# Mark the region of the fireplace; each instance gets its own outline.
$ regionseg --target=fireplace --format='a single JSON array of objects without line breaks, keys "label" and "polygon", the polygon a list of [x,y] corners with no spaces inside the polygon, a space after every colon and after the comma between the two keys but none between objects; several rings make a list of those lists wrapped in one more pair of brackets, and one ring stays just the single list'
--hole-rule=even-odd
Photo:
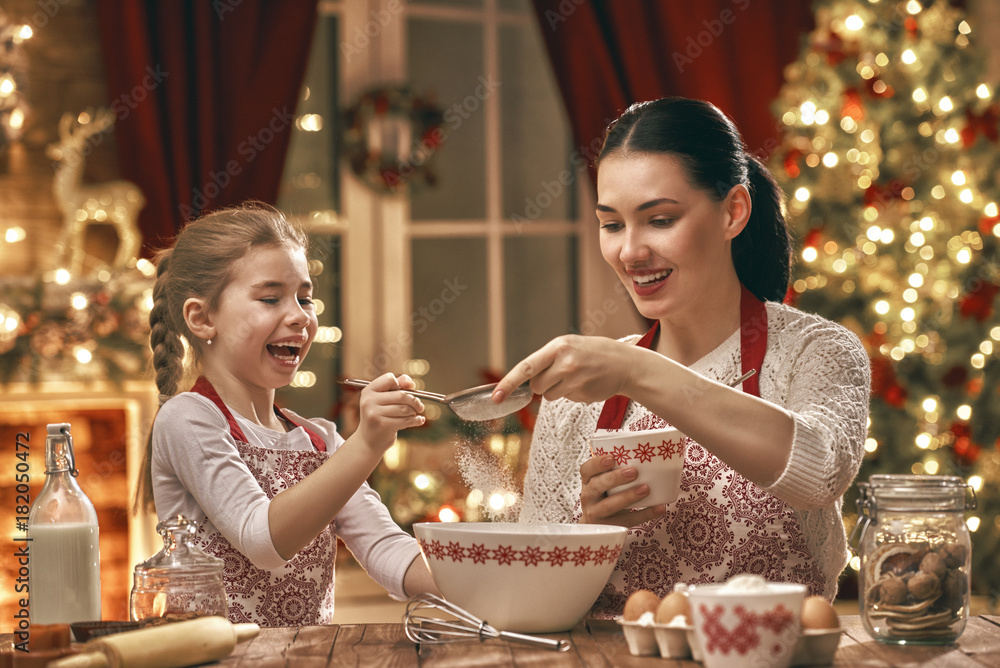
[{"label": "fireplace", "polygon": [[[31,500],[37,496],[43,485],[46,424],[67,422],[72,425],[79,485],[95,505],[100,525],[102,616],[105,620],[128,620],[128,597],[132,582],[132,567],[158,550],[162,544],[155,532],[155,517],[150,514],[131,516],[132,495],[147,434],[157,406],[157,390],[152,382],[134,381],[116,385],[105,383],[70,383],[10,384],[2,386],[0,397],[0,450],[5,454],[0,466],[0,521],[8,538],[5,553],[11,555],[24,543],[16,542],[25,535],[16,526],[16,443],[28,444]],[[23,594],[15,591],[14,586],[18,565],[16,559],[5,557],[0,563],[4,587],[0,594],[0,616],[6,621],[0,628],[0,632],[9,632]]]}]

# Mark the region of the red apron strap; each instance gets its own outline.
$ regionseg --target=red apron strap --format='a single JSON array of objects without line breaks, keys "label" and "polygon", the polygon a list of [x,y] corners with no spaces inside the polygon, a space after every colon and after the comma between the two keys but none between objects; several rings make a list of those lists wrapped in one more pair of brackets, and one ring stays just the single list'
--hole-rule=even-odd
[{"label": "red apron strap", "polygon": [[766,305],[745,287],[741,285],[742,290],[741,299],[741,366],[743,375],[752,369],[757,372],[743,383],[744,392],[760,398],[759,384],[767,343],[767,333],[768,329]]},{"label": "red apron strap", "polygon": [[230,428],[230,433],[237,442],[247,443],[247,439],[235,419],[228,407],[221,399],[209,380],[203,376],[198,378],[191,391],[206,397],[210,400],[220,409],[227,421]]},{"label": "red apron strap", "polygon": [[[743,383],[743,389],[746,393],[759,397],[759,383],[767,340],[767,316],[765,303],[754,296],[746,287],[741,285],[741,325],[740,329],[742,374],[752,369],[756,370],[755,374]],[[597,429],[617,430],[622,427],[629,402],[629,398],[616,394],[605,402],[598,420]],[[650,348],[659,326],[658,320],[652,327],[635,345]]]},{"label": "red apron strap", "polygon": [[[191,391],[206,397],[216,405],[226,418],[232,436],[237,442],[244,443],[248,442],[246,437],[229,408],[222,400],[208,379],[202,376],[198,378]],[[274,409],[277,415],[289,423],[303,428],[309,436],[314,447],[321,452],[326,452],[326,445],[322,438],[303,425],[298,424],[291,420],[275,405]]]},{"label": "red apron strap", "polygon": [[[621,428],[629,402],[628,396],[616,395],[605,401],[602,411],[598,420],[597,428],[613,430]],[[656,321],[650,329],[635,345],[649,349],[659,328],[659,321]]]}]

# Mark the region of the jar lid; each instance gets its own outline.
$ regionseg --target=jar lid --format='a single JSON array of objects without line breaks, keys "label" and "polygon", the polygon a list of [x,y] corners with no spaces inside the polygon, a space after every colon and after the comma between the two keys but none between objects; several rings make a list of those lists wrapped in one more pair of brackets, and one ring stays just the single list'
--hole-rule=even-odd
[{"label": "jar lid", "polygon": [[191,541],[197,530],[196,524],[182,515],[177,515],[158,523],[156,530],[163,537],[164,548],[145,561],[135,566],[135,574],[137,578],[141,575],[164,576],[222,576],[224,560],[207,554]]},{"label": "jar lid", "polygon": [[918,509],[932,511],[966,510],[975,508],[975,496],[973,491],[971,504],[966,501],[967,490],[972,490],[963,478],[956,476],[908,474],[877,474],[870,476],[868,483],[859,483],[859,487],[871,502],[886,510],[914,510]]}]

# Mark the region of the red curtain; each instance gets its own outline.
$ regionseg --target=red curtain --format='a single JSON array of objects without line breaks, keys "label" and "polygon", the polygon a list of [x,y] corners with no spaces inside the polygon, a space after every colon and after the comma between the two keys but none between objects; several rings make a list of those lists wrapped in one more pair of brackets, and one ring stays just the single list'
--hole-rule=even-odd
[{"label": "red curtain", "polygon": [[139,185],[147,200],[139,222],[144,239],[144,251],[167,245],[183,223],[205,210],[236,204],[249,199],[275,203],[315,26],[317,0],[294,0],[279,3],[266,0],[191,0],[163,2],[159,0],[98,0],[97,7],[111,109],[116,114],[116,138],[122,174]]},{"label": "red curtain", "polygon": [[804,36],[815,27],[811,3],[800,0],[699,0],[695,3],[670,0],[534,0],[535,10],[570,119],[576,145],[596,154],[608,123],[632,103],[667,96],[682,96],[709,100],[734,119],[752,153],[770,153],[776,146],[780,131],[770,109],[783,81],[783,68],[797,57]]}]

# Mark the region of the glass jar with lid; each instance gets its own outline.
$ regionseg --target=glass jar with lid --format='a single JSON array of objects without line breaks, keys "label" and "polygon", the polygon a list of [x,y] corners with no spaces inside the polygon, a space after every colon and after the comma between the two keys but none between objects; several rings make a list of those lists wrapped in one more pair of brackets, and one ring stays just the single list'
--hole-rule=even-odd
[{"label": "glass jar with lid", "polygon": [[976,508],[975,492],[961,477],[922,475],[872,475],[867,483],[859,483],[858,517],[860,569],[859,576],[860,615],[866,631],[877,641],[899,644],[942,644],[954,642],[963,633],[969,613],[971,542],[963,512]]},{"label": "glass jar with lid", "polygon": [[228,604],[223,575],[223,560],[206,554],[192,542],[197,526],[181,514],[158,523],[157,530],[163,539],[164,547],[149,559],[135,566],[133,586],[130,597],[130,617],[132,621],[143,621],[157,618],[173,621],[203,616],[218,615],[224,617],[228,616]]}]

